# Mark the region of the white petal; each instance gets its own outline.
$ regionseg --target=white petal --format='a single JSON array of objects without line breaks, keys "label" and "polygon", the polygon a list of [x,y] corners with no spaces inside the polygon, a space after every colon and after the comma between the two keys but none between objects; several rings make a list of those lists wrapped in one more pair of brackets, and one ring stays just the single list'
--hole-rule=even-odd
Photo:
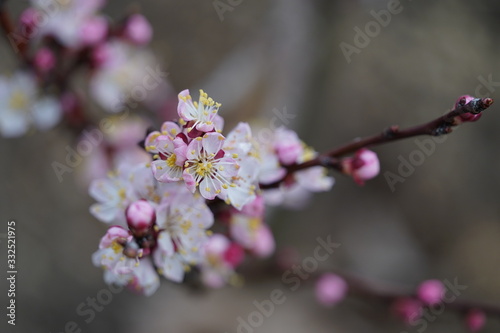
[{"label": "white petal", "polygon": [[43,98],[38,101],[33,105],[32,112],[34,120],[35,125],[41,130],[47,130],[51,128],[57,124],[60,120],[62,115],[62,111],[60,103],[56,99],[52,98]]},{"label": "white petal", "polygon": [[205,151],[209,154],[217,154],[220,149],[222,149],[223,144],[225,139],[224,136],[219,133],[217,133],[211,132],[213,133],[208,133],[203,136],[202,144]]},{"label": "white petal", "polygon": [[25,113],[21,112],[17,112],[13,110],[4,110],[4,112],[0,112],[0,133],[5,137],[17,137],[22,135],[26,133],[29,127],[29,123]]}]

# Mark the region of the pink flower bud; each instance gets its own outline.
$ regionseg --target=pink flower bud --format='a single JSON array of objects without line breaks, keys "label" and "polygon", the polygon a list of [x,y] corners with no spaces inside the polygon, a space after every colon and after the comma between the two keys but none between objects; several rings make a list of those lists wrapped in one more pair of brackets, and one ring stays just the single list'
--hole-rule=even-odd
[{"label": "pink flower bud", "polygon": [[81,33],[82,42],[86,45],[94,45],[104,40],[108,32],[108,24],[107,20],[103,17],[90,17],[84,24],[82,28]]},{"label": "pink flower bud", "polygon": [[156,216],[154,207],[151,204],[144,200],[139,200],[129,205],[126,210],[126,214],[127,222],[130,228],[136,230],[142,230],[147,229],[152,226],[155,221]]},{"label": "pink flower bud", "polygon": [[486,317],[483,311],[482,311],[478,309],[471,309],[467,314],[465,318],[466,325],[468,329],[472,332],[477,332],[481,330],[484,326],[486,322]]},{"label": "pink flower bud", "polygon": [[380,170],[380,165],[378,157],[376,153],[364,148],[357,151],[354,157],[345,159],[342,161],[344,172],[345,173],[352,176],[356,183],[363,185],[365,181],[373,178],[379,174]]},{"label": "pink flower bud", "polygon": [[[476,114],[469,113],[465,113],[455,118],[458,123],[467,122],[474,122],[480,119],[482,115],[482,113]],[[474,99],[474,97],[469,95],[464,95],[460,97],[459,97],[456,102],[455,104],[455,108],[468,104],[470,101]]]},{"label": "pink flower bud", "polygon": [[119,226],[113,226],[108,229],[106,233],[102,238],[99,245],[99,248],[102,249],[110,247],[113,242],[120,239],[124,241],[128,239],[130,235],[130,233],[125,229]]},{"label": "pink flower bud", "polygon": [[38,11],[35,8],[29,7],[21,13],[20,18],[20,22],[22,31],[24,36],[22,37],[26,37],[30,36],[34,28],[36,28],[37,22],[37,16],[40,15]]},{"label": "pink flower bud", "polygon": [[327,306],[332,306],[339,303],[346,297],[348,290],[348,286],[345,280],[341,277],[335,274],[330,273],[326,273],[321,276],[316,283],[315,292],[316,298],[322,305]]},{"label": "pink flower bud", "polygon": [[224,253],[224,261],[228,264],[233,267],[237,267],[243,260],[244,258],[244,252],[242,247],[236,243],[231,243]]},{"label": "pink flower bud", "polygon": [[50,49],[46,48],[40,48],[42,49],[38,50],[34,57],[34,64],[35,66],[40,72],[45,73],[51,70],[55,65],[55,57],[53,53]]},{"label": "pink flower bud", "polygon": [[470,101],[474,99],[474,97],[469,95],[462,95],[464,96],[460,96],[455,103],[455,108],[457,108],[464,105],[468,104]]},{"label": "pink flower bud", "polygon": [[417,291],[417,295],[420,300],[426,305],[434,305],[439,303],[442,301],[444,294],[446,290],[442,282],[438,280],[428,280],[423,282],[418,286]]},{"label": "pink flower bud", "polygon": [[128,18],[124,30],[123,35],[126,39],[135,44],[140,45],[148,44],[152,37],[153,31],[152,27],[148,21],[143,15],[139,14],[134,14]]},{"label": "pink flower bud", "polygon": [[262,224],[256,232],[255,242],[253,246],[252,251],[256,256],[263,258],[270,256],[274,252],[275,248],[275,243],[273,235],[270,229],[267,225]]},{"label": "pink flower bud", "polygon": [[422,317],[423,311],[421,302],[412,298],[400,298],[395,301],[392,306],[392,310],[397,317],[407,324],[409,324]]}]

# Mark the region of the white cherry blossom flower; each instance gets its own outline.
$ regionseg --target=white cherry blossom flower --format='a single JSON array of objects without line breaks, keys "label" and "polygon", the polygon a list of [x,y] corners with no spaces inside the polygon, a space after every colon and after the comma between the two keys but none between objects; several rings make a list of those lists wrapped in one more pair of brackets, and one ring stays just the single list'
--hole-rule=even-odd
[{"label": "white cherry blossom flower", "polygon": [[39,97],[35,77],[27,72],[18,72],[9,78],[5,77],[0,77],[0,134],[6,137],[16,137],[25,134],[30,128],[33,125],[40,130],[48,130],[58,123],[62,115],[62,110],[59,102],[54,97]]}]

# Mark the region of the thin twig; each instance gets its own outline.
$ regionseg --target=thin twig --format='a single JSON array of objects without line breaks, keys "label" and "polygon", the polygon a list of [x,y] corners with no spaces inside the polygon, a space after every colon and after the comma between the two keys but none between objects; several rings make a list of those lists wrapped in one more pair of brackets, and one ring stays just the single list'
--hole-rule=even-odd
[{"label": "thin twig", "polygon": [[338,168],[339,163],[338,158],[348,154],[353,153],[362,148],[374,146],[412,137],[416,136],[425,135],[438,136],[447,134],[451,132],[453,127],[459,125],[454,118],[466,113],[479,114],[493,104],[493,99],[489,98],[478,99],[472,99],[469,103],[457,107],[445,115],[424,124],[405,129],[401,129],[396,125],[390,127],[384,131],[382,133],[361,139],[358,139],[325,153],[319,155],[315,158],[309,161],[303,163],[286,166],[287,173],[283,178],[275,182],[268,184],[260,184],[260,189],[266,189],[278,187],[283,182],[291,177],[295,172],[316,166],[322,166]]}]

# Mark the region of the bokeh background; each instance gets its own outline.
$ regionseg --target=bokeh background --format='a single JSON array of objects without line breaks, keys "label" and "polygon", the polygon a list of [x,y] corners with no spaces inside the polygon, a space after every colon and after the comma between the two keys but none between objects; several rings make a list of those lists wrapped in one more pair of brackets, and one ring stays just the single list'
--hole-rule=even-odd
[{"label": "bokeh background", "polygon": [[[497,1],[459,1],[401,0],[402,11],[347,63],[339,45],[343,42],[354,44],[355,28],[374,20],[369,11],[387,9],[389,0],[310,1],[298,0],[241,1],[220,18],[211,0],[153,1],[110,1],[103,12],[117,19],[131,6],[140,9],[151,21],[155,31],[152,47],[159,63],[169,72],[169,80],[175,90],[202,88],[223,105],[221,112],[229,128],[237,122],[258,118],[263,125],[273,117],[273,108],[297,115],[288,125],[320,152],[359,136],[371,135],[393,124],[408,126],[443,115],[461,94],[475,94],[482,78],[500,82],[498,18],[500,7]],[[397,173],[401,160],[419,148],[414,139],[376,148],[382,164],[381,176],[361,187],[342,175],[335,174],[336,184],[331,192],[315,195],[307,207],[299,211],[275,210],[269,216],[279,248],[295,248],[302,257],[311,255],[319,237],[328,235],[342,245],[320,269],[340,268],[377,281],[411,287],[428,278],[455,279],[468,287],[459,299],[474,299],[500,305],[500,215],[498,201],[500,197],[499,106],[494,105],[479,122],[459,127],[392,192],[383,173]],[[108,287],[103,282],[101,270],[92,266],[90,258],[106,228],[87,212],[92,201],[72,173],[59,183],[50,163],[63,160],[72,136],[60,128],[47,133],[33,133],[21,139],[0,139],[0,209],[1,233],[7,232],[6,221],[17,221],[17,326],[5,328],[9,332],[64,332],[66,323],[74,320],[83,332],[152,332],[212,333],[237,332],[237,317],[246,318],[255,308],[252,301],[267,299],[274,288],[287,289],[268,263],[248,263],[245,269],[249,273],[244,287],[198,292],[164,281],[160,290],[148,299],[125,291],[117,294],[89,324],[75,312],[79,305]],[[417,332],[396,320],[381,301],[352,298],[334,308],[326,309],[315,302],[312,283],[303,283],[298,291],[286,293],[287,300],[254,332]],[[458,314],[447,312],[428,324],[426,332],[466,332]],[[18,66],[5,40],[0,47],[1,72],[11,72]],[[494,98],[499,96],[500,84],[479,91]],[[484,332],[499,331],[500,322],[492,318]],[[5,268],[0,273],[2,300],[6,299]],[[19,13],[28,3],[11,3],[12,12]],[[1,240],[1,267],[5,267],[6,243]]]}]

